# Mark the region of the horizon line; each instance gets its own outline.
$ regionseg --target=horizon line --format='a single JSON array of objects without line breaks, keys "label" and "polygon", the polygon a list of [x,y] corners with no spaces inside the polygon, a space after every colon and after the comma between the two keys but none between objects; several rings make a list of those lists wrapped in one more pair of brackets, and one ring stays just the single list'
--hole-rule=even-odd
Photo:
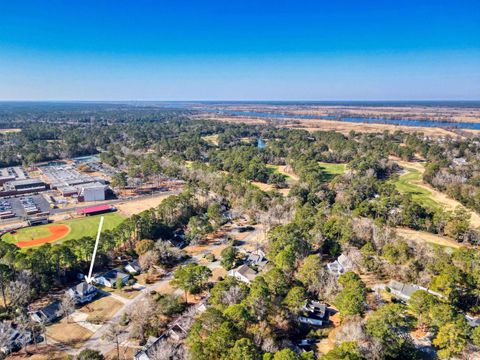
[{"label": "horizon line", "polygon": [[322,100],[300,99],[177,99],[173,100],[131,99],[81,99],[11,99],[0,99],[0,103],[19,103],[46,102],[44,103],[53,102],[61,102],[65,103],[69,102],[82,103],[101,103],[124,102],[174,102],[480,102],[480,98],[478,99],[334,99]]}]

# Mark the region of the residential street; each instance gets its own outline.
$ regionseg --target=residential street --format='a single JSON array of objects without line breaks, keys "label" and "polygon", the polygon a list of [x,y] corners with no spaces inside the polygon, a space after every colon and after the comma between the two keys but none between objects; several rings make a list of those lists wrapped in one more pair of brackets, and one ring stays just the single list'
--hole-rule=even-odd
[{"label": "residential street", "polygon": [[[121,307],[118,309],[110,319],[101,325],[94,325],[86,321],[85,313],[78,309],[72,314],[71,319],[81,326],[93,332],[93,335],[78,348],[66,345],[50,338],[47,339],[49,343],[54,345],[72,355],[77,354],[84,349],[95,349],[100,351],[105,354],[110,352],[115,349],[115,344],[109,341],[103,339],[110,326],[119,322],[124,314],[129,312],[131,308],[141,303],[150,292],[163,287],[168,288],[171,279],[173,275],[171,271],[159,280],[151,284],[145,285],[136,285],[141,288],[141,293],[130,300],[114,293],[108,293],[107,296],[110,296],[122,303]],[[239,235],[240,240],[239,248],[251,250],[256,247],[263,234],[263,226],[256,226],[254,230],[248,233],[245,237]],[[190,254],[191,256],[184,264],[191,262],[202,262],[205,253],[215,252],[215,250],[225,244],[221,241],[216,241],[198,251]],[[216,269],[222,268],[218,260],[205,264],[212,272]],[[122,345],[131,347],[133,345],[127,340],[126,332],[121,337],[122,341]],[[177,288],[173,293],[179,296],[183,296],[183,291]],[[228,233],[237,235],[241,234],[235,228]]]}]

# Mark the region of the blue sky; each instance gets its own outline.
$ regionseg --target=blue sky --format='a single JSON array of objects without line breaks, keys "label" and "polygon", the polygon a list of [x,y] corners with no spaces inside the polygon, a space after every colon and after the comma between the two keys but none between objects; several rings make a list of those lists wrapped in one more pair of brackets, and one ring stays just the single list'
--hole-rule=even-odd
[{"label": "blue sky", "polygon": [[479,0],[423,1],[400,0],[276,1],[249,0],[233,1],[73,0],[23,1],[0,0],[0,100],[308,100],[341,100],[480,99],[480,4]]}]

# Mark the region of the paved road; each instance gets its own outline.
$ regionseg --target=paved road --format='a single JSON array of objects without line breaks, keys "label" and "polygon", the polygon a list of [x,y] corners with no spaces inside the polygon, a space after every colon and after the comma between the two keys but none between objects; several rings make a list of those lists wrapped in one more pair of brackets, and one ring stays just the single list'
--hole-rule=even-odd
[{"label": "paved road", "polygon": [[105,354],[111,351],[115,348],[116,345],[103,339],[110,326],[119,322],[124,314],[127,313],[134,304],[138,304],[145,299],[146,296],[153,290],[164,284],[168,283],[172,278],[171,272],[160,280],[152,284],[146,285],[139,295],[131,299],[127,299],[115,294],[109,294],[123,303],[122,307],[118,310],[112,318],[101,326],[79,349],[69,349],[67,352],[72,355],[77,354],[84,349],[88,348],[100,351]]}]

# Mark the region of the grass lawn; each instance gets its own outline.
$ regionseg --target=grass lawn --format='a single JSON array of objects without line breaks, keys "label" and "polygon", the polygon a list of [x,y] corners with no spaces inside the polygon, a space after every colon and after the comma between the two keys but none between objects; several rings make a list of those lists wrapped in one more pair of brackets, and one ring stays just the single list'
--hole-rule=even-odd
[{"label": "grass lawn", "polygon": [[319,162],[319,164],[322,169],[325,173],[326,174],[329,181],[335,177],[335,176],[343,174],[346,170],[346,164],[333,163]]},{"label": "grass lawn", "polygon": [[101,287],[101,290],[106,292],[115,294],[127,299],[130,299],[134,298],[141,293],[141,291],[137,289],[135,289],[130,286],[125,286],[124,288],[120,289],[105,287]]},{"label": "grass lawn", "polygon": [[54,324],[47,327],[47,336],[52,339],[59,342],[75,348],[79,347],[94,334],[85,328],[77,324],[72,320],[69,322],[64,318],[59,322]]},{"label": "grass lawn", "polygon": [[422,176],[421,172],[416,169],[410,168],[406,168],[407,173],[400,176],[394,183],[394,184],[399,192],[405,194],[410,194],[414,200],[420,203],[433,209],[438,209],[440,206],[436,201],[431,198],[431,192],[421,187],[416,185],[415,182],[422,182]]},{"label": "grass lawn", "polygon": [[[61,242],[76,239],[86,236],[94,237],[96,234],[101,216],[105,217],[103,228],[103,230],[110,230],[118,226],[118,225],[126,218],[115,212],[102,215],[92,216],[57,222],[53,223],[56,224],[63,224],[70,227],[70,231],[56,242]],[[5,234],[1,239],[6,242],[15,243],[19,241],[24,241],[47,236],[51,234],[48,228],[52,225],[52,224],[48,224],[20,229],[14,234]]]},{"label": "grass lawn", "polygon": [[105,296],[101,298],[88,304],[84,306],[79,310],[87,314],[88,314],[87,321],[97,324],[103,323],[111,319],[116,312],[121,308],[123,304],[119,301],[115,299],[110,296]]},{"label": "grass lawn", "polygon": [[454,240],[450,238],[422,231],[418,231],[410,229],[404,228],[397,228],[396,230],[399,235],[407,239],[420,242],[427,243],[434,246],[440,246],[440,247],[456,249],[464,247],[469,247],[464,243],[459,243]]}]

